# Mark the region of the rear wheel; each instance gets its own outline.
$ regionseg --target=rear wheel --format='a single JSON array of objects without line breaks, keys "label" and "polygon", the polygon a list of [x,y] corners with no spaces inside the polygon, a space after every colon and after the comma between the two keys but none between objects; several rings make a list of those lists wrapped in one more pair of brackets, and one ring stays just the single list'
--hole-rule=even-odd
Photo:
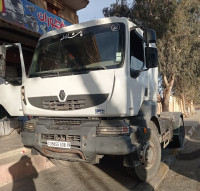
[{"label": "rear wheel", "polygon": [[171,143],[172,146],[175,147],[181,148],[183,146],[185,137],[185,129],[184,124],[182,118],[179,118],[179,123],[178,125],[179,127],[173,131],[173,141]]},{"label": "rear wheel", "polygon": [[136,175],[140,180],[148,182],[150,180],[155,176],[160,166],[161,160],[161,148],[159,140],[157,133],[151,130],[147,136],[147,139],[145,143],[141,149],[140,148],[139,154],[140,164],[136,167],[135,168],[135,173]]}]

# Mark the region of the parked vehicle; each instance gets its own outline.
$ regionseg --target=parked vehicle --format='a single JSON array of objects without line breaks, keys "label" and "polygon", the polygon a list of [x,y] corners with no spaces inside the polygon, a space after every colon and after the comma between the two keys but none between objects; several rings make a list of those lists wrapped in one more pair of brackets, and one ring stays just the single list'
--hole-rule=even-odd
[{"label": "parked vehicle", "polygon": [[[26,76],[20,43],[12,46],[18,46],[21,60],[21,78],[16,80],[14,85],[6,80],[4,73],[6,67],[1,67],[1,76],[6,82],[0,86],[0,92],[4,92],[0,97],[0,103],[10,115],[17,115],[21,114],[35,116],[35,118],[26,122],[22,134],[23,143],[56,162],[69,161],[80,161],[95,164],[105,155],[123,156],[123,163],[127,168],[129,172],[135,171],[136,175],[143,181],[148,181],[154,177],[159,168],[161,160],[161,147],[166,147],[171,141],[177,146],[181,147],[185,136],[183,120],[183,115],[179,113],[163,112],[160,116],[156,115],[158,76],[158,56],[156,46],[156,33],[152,30],[143,31],[126,18],[111,17],[70,26],[44,34],[39,40],[28,75]],[[4,55],[9,45],[3,45],[0,54]],[[1,65],[6,66],[5,60],[1,60]]]}]

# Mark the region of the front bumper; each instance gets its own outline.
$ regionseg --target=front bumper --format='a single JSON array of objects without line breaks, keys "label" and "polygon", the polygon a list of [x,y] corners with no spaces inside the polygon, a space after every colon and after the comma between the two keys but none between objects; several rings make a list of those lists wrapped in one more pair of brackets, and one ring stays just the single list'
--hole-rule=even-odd
[{"label": "front bumper", "polygon": [[[136,150],[135,146],[131,144],[130,135],[112,136],[100,136],[96,134],[96,128],[99,124],[99,120],[95,121],[88,121],[81,124],[82,125],[72,127],[68,125],[68,127],[61,125],[54,127],[47,121],[43,121],[38,122],[36,126],[34,131],[32,131],[25,129],[21,135],[24,145],[33,147],[45,156],[49,157],[63,160],[78,161],[83,161],[93,163],[97,163],[97,159],[99,155],[128,155]],[[50,147],[47,146],[47,140],[53,140],[71,142],[71,149],[66,149]]]}]

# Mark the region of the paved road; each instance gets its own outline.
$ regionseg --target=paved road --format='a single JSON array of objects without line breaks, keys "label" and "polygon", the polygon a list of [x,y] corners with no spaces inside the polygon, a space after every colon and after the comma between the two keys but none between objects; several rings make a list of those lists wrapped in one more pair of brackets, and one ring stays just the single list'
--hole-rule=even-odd
[{"label": "paved road", "polygon": [[[9,184],[1,188],[0,187],[0,191],[57,191],[55,190],[64,191],[124,191],[134,191],[140,183],[138,179],[129,177],[126,172],[124,168],[117,162],[113,159],[112,159],[102,161],[100,165],[93,165],[82,163],[71,163],[66,165],[66,168],[53,167],[38,174]],[[169,191],[167,190],[176,191],[185,191],[189,190],[196,191],[200,191],[200,187],[199,183],[200,173],[198,172],[200,168],[200,159],[198,155],[200,152],[200,131],[199,128],[197,134],[191,140],[187,142],[184,149],[181,154],[179,159],[169,168],[171,168],[167,176],[157,191]],[[164,152],[165,156],[163,160],[167,163],[170,164],[176,160],[174,156],[177,152],[177,150],[169,149]],[[150,185],[146,187],[150,189],[145,189],[145,191],[153,189]],[[192,156],[192,160],[187,157]],[[188,152],[191,155],[187,155]]]},{"label": "paved road", "polygon": [[196,123],[200,123],[200,110],[196,110],[196,113],[191,116],[188,118],[186,118],[184,119],[186,128],[191,126]]},{"label": "paved road", "polygon": [[115,162],[111,159],[97,166],[83,163],[71,163],[64,168],[53,167],[40,173],[39,172],[39,176],[32,176],[27,178],[20,181],[15,182],[0,188],[0,191],[44,191],[57,191],[55,190],[64,191],[114,191],[119,190],[123,191],[132,190],[136,187],[139,182],[137,179],[133,179],[128,176],[126,172],[122,166]]}]

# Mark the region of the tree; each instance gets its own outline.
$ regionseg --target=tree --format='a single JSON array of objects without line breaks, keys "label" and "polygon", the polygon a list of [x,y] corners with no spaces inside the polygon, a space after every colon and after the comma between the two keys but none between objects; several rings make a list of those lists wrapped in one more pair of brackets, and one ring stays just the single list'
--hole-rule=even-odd
[{"label": "tree", "polygon": [[[178,89],[184,88],[184,93],[186,88],[189,84],[195,84],[194,79],[196,78],[195,73],[197,74],[196,70],[200,71],[199,67],[197,63],[200,63],[198,54],[199,50],[199,42],[196,37],[198,33],[199,29],[199,21],[200,23],[199,15],[198,0],[194,0],[190,2],[190,0],[162,0],[164,1],[156,0],[135,0],[129,7],[126,1],[121,2],[118,1],[109,8],[105,8],[103,12],[105,16],[112,16],[116,14],[120,16],[125,16],[130,18],[134,22],[138,25],[143,28],[153,28],[157,33],[157,39],[158,37],[157,45],[159,53],[159,70],[162,77],[163,97],[163,111],[169,111],[169,101],[170,95],[173,89],[180,87],[182,87]],[[189,75],[183,75],[183,71],[188,74]],[[127,10],[124,13],[123,10]],[[173,88],[174,84],[176,86]]]},{"label": "tree", "polygon": [[[200,28],[200,9],[198,8],[199,4],[198,0],[188,1],[185,0],[181,3],[177,12],[182,14],[180,18],[182,19],[180,27],[177,33],[182,35],[177,39],[181,46],[180,58],[181,64],[179,71],[174,83],[174,94],[182,98],[183,103],[185,106],[185,102],[189,105],[192,99],[198,102],[199,96],[198,88],[200,84],[198,79],[200,75],[200,59],[199,55],[200,49],[200,38],[198,37]],[[186,114],[186,110],[184,113]]]},{"label": "tree", "polygon": [[129,18],[131,14],[131,11],[126,0],[120,0],[122,1],[116,0],[116,3],[111,4],[110,7],[106,7],[103,9],[103,13],[105,17],[116,16],[121,17],[125,17]]},{"label": "tree", "polygon": [[[186,90],[187,86],[191,86],[194,82],[195,78],[195,62],[192,60],[190,60],[191,54],[191,47],[194,45],[191,39],[195,35],[192,33],[193,29],[190,25],[191,21],[190,19],[190,14],[188,9],[191,9],[192,3],[187,0],[181,0],[177,5],[173,15],[169,22],[168,29],[162,37],[158,42],[158,48],[161,56],[160,59],[160,71],[163,77],[163,85],[164,89],[163,100],[163,110],[168,112],[169,106],[169,97],[171,93],[172,87],[174,86],[173,91],[175,95],[179,95],[181,98],[185,106],[185,98],[184,94]],[[168,79],[170,79],[168,83]]]}]

